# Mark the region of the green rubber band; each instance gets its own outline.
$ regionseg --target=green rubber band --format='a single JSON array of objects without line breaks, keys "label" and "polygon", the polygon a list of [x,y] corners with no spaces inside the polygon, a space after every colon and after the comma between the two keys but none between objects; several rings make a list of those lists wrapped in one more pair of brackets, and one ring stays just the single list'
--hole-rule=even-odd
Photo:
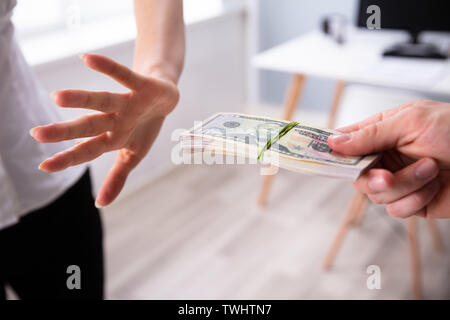
[{"label": "green rubber band", "polygon": [[282,128],[277,135],[268,140],[266,144],[259,152],[257,158],[257,160],[261,160],[264,152],[268,150],[271,146],[279,140],[285,135],[292,129],[300,123],[294,121],[289,123]]}]

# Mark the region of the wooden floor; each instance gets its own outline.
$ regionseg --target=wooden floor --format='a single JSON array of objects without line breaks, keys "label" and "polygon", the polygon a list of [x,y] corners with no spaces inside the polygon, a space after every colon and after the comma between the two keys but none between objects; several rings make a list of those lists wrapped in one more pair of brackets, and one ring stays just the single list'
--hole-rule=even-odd
[{"label": "wooden floor", "polygon": [[[140,191],[103,211],[106,235],[107,267],[107,297],[115,299],[373,299],[407,299],[411,297],[409,263],[404,221],[389,217],[381,206],[371,205],[361,227],[352,230],[347,238],[332,270],[325,272],[321,269],[322,260],[332,240],[352,193],[352,186],[339,180],[312,177],[281,171],[276,178],[267,209],[258,209],[256,202],[262,176],[256,166],[191,166],[179,167]],[[422,220],[419,227],[425,298],[450,299],[450,225],[450,221],[438,221],[447,250],[443,255],[434,251],[426,226]],[[381,290],[369,290],[366,285],[367,275],[366,268],[370,265],[378,265],[381,269]]]}]

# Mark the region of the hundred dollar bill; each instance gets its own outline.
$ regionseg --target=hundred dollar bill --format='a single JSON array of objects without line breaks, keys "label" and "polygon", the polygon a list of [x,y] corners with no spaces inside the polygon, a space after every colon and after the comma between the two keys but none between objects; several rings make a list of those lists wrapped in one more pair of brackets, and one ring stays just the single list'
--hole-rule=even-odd
[{"label": "hundred dollar bill", "polygon": [[[263,155],[263,162],[293,171],[339,178],[357,179],[362,172],[374,164],[378,158],[377,154],[358,156],[348,156],[340,154],[332,150],[327,143],[328,137],[337,132],[330,129],[326,129],[304,124],[300,122],[270,147]],[[184,153],[217,153],[256,159],[259,152],[266,145],[267,141],[278,134],[289,122],[282,120],[236,113],[219,113],[196,125],[181,136],[181,145]]]}]

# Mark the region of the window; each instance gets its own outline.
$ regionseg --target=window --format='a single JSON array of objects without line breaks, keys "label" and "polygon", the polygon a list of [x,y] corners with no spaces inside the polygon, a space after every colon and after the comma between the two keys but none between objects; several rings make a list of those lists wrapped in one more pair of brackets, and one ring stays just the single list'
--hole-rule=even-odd
[{"label": "window", "polygon": [[[38,65],[47,63],[83,52],[89,52],[131,41],[135,38],[136,30],[133,15],[133,0],[21,0],[17,0],[18,4],[13,14],[13,20],[22,50],[28,62],[32,65]],[[189,24],[220,15],[233,2],[243,0],[184,0],[185,22]]]},{"label": "window", "polygon": [[[64,29],[76,28],[82,25],[118,16],[129,16],[133,14],[133,0],[38,0],[18,0],[18,4],[14,12],[13,19],[20,38],[30,37],[44,33]],[[185,17],[187,21],[195,20],[209,14],[220,12],[223,10],[224,4],[232,1],[230,0],[184,0],[184,5]]]},{"label": "window", "polygon": [[19,0],[14,12],[13,19],[17,30],[20,37],[26,37],[63,28],[76,28],[81,24],[87,24],[91,22],[122,15],[130,15],[133,11],[133,1],[131,0],[49,0]]}]

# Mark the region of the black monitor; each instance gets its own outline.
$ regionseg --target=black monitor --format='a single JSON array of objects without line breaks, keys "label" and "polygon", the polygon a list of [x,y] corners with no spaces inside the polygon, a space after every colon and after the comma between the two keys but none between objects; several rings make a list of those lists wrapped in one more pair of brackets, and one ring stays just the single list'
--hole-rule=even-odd
[{"label": "black monitor", "polygon": [[357,17],[357,25],[363,28],[367,28],[367,22],[369,17],[373,15],[374,11],[366,12],[370,6],[375,5],[379,7],[380,17],[380,25],[381,29],[389,29],[404,30],[410,33],[410,39],[409,43],[398,44],[386,51],[383,55],[392,56],[401,56],[423,58],[446,58],[446,54],[441,53],[435,45],[420,43],[419,38],[420,31],[450,31],[450,0],[360,0]]}]

